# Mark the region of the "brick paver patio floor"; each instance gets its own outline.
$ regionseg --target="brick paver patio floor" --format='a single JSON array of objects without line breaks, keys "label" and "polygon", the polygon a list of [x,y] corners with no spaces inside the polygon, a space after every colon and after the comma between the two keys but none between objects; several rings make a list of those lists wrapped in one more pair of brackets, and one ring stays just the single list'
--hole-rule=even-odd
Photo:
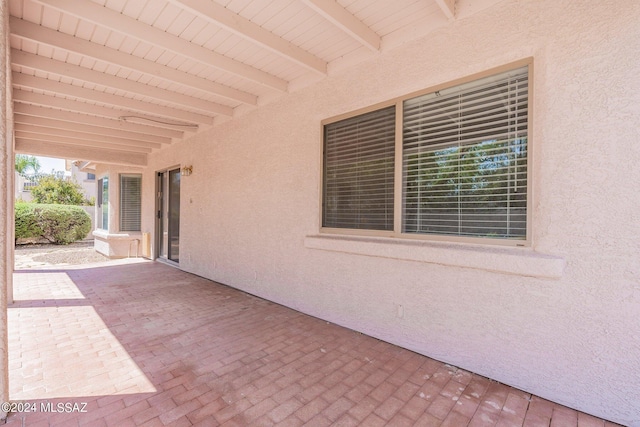
[{"label": "brick paver patio floor", "polygon": [[614,425],[474,374],[159,263],[144,261],[118,261],[100,264],[44,270],[25,270],[15,272],[15,303],[9,309],[10,395],[16,409],[31,412],[12,413],[7,421],[11,426],[221,426],[558,426],[601,427]]}]

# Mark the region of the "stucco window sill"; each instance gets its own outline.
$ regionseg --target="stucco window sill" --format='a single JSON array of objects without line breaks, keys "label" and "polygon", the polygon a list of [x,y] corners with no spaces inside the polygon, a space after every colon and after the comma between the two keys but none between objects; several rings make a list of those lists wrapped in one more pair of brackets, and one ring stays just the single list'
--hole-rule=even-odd
[{"label": "stucco window sill", "polygon": [[93,236],[105,240],[122,240],[141,239],[142,235],[142,232],[120,233],[110,233],[105,230],[98,229],[93,231]]},{"label": "stucco window sill", "polygon": [[390,238],[367,237],[332,235],[306,235],[304,243],[306,248],[369,256],[461,267],[522,276],[557,279],[562,277],[565,266],[565,258],[538,253],[530,248],[499,248],[479,245],[451,244]]}]

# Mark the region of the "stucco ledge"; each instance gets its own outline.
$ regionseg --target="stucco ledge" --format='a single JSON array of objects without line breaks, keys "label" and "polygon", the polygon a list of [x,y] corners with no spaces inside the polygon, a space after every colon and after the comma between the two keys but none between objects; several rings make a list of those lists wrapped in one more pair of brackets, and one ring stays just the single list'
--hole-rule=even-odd
[{"label": "stucco ledge", "polygon": [[126,240],[139,239],[143,236],[141,232],[123,233],[110,233],[104,230],[97,229],[92,232],[94,237],[107,240]]},{"label": "stucco ledge", "polygon": [[560,279],[565,271],[565,258],[537,252],[531,248],[499,248],[480,245],[451,244],[403,239],[370,237],[349,236],[321,234],[306,236],[304,242],[305,248],[377,257],[483,270],[506,274],[551,279]]},{"label": "stucco ledge", "polygon": [[139,255],[140,247],[142,236],[142,232],[132,232],[110,233],[106,230],[98,229],[93,231],[94,241],[94,249],[98,252],[110,258],[120,258],[131,257],[133,252],[137,258]]}]

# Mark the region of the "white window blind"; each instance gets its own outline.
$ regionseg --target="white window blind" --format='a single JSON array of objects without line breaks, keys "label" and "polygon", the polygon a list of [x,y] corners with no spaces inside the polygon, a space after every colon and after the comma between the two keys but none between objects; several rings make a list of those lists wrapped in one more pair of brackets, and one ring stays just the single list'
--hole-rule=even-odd
[{"label": "white window blind", "polygon": [[324,147],[323,227],[380,230],[393,230],[394,178],[395,106],[386,108],[330,124],[325,126]]},{"label": "white window blind", "polygon": [[120,231],[141,231],[141,175],[120,175]]},{"label": "white window blind", "polygon": [[526,237],[528,106],[528,67],[519,69],[404,101],[403,132],[403,232],[522,239]]}]

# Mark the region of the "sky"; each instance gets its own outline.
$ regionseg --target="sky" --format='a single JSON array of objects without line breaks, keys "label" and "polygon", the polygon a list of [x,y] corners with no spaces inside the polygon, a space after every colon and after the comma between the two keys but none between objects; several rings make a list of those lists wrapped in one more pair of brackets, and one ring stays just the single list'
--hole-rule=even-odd
[{"label": "sky", "polygon": [[41,166],[40,171],[44,173],[50,173],[53,168],[56,171],[65,171],[65,160],[63,159],[52,158],[46,157],[36,156],[39,161]]}]

